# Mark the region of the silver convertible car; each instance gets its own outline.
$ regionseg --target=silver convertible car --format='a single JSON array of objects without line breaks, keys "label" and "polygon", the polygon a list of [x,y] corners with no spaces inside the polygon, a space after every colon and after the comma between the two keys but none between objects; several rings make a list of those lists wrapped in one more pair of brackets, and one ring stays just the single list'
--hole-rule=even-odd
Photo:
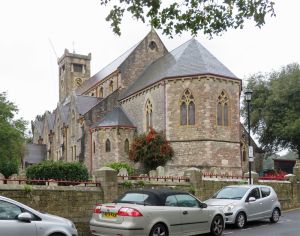
[{"label": "silver convertible car", "polygon": [[112,203],[105,204],[96,206],[90,221],[90,230],[93,235],[102,236],[167,236],[176,235],[185,236],[206,233],[210,233],[214,236],[221,236],[224,228],[224,217],[223,213],[219,208],[209,207],[193,196],[186,192],[167,189],[145,189],[143,190],[129,191],[120,196],[117,200]]},{"label": "silver convertible car", "polygon": [[247,221],[252,221],[256,220],[269,219],[272,223],[276,223],[279,219],[281,214],[281,206],[278,200],[277,195],[272,187],[263,185],[234,185],[225,187],[213,195],[213,197],[204,202],[209,206],[217,206],[224,209],[223,210],[226,218],[225,219],[226,224],[235,224],[235,226],[239,228],[243,228]]},{"label": "silver convertible car", "polygon": [[56,216],[42,213],[35,210],[23,204],[8,198],[0,196],[0,236],[77,236],[78,234],[76,229],[74,225],[70,220]]}]

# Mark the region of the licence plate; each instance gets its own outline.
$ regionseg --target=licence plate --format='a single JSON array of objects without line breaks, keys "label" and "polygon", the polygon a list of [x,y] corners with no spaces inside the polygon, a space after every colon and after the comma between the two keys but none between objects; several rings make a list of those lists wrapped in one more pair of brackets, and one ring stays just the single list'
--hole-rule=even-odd
[{"label": "licence plate", "polygon": [[117,214],[116,213],[108,212],[104,212],[104,217],[109,218],[116,218],[117,216]]}]

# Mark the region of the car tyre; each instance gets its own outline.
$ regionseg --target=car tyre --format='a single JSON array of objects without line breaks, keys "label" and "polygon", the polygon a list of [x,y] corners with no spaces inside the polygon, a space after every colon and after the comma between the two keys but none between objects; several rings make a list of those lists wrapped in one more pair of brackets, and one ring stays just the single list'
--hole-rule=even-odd
[{"label": "car tyre", "polygon": [[246,215],[242,212],[240,212],[236,217],[235,222],[235,226],[240,229],[244,228],[244,227],[246,224]]},{"label": "car tyre", "polygon": [[154,225],[151,230],[150,232],[150,236],[168,236],[168,232],[167,228],[164,224],[158,223],[159,224]]},{"label": "car tyre", "polygon": [[270,219],[271,223],[277,223],[279,220],[280,216],[280,212],[278,208],[275,208],[272,213],[272,215]]},{"label": "car tyre", "polygon": [[224,220],[222,216],[218,215],[214,217],[212,221],[210,231],[212,236],[218,236],[222,235],[222,233],[224,229]]}]

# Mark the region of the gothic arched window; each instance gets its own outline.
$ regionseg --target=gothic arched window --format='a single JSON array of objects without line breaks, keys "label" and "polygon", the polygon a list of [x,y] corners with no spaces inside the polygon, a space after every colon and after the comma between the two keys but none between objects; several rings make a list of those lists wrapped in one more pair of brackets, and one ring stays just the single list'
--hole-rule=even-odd
[{"label": "gothic arched window", "polygon": [[128,155],[129,151],[129,141],[130,140],[126,139],[124,145],[124,149],[125,153],[127,153]]},{"label": "gothic arched window", "polygon": [[226,93],[227,92],[222,91],[220,95],[218,96],[217,107],[217,124],[220,126],[228,126],[229,124],[229,99]]},{"label": "gothic arched window", "polygon": [[110,81],[109,86],[109,91],[112,92],[113,92],[113,81]]},{"label": "gothic arched window", "polygon": [[111,143],[109,139],[107,139],[105,144],[105,148],[106,152],[110,152],[111,150]]},{"label": "gothic arched window", "polygon": [[146,102],[145,112],[146,114],[146,130],[149,131],[149,129],[153,127],[152,118],[152,105],[149,99]]},{"label": "gothic arched window", "polygon": [[103,98],[103,87],[100,87],[99,92],[99,97],[102,98]]},{"label": "gothic arched window", "polygon": [[182,96],[180,102],[180,125],[195,125],[195,107],[194,98],[190,90],[187,89]]}]

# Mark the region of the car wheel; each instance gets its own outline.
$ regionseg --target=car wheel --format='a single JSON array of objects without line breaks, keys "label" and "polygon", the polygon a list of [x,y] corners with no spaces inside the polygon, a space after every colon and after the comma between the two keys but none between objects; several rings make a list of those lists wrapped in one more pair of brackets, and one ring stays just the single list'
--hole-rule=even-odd
[{"label": "car wheel", "polygon": [[271,223],[277,223],[278,222],[280,217],[280,213],[278,208],[275,208],[272,213],[272,215],[270,219]]},{"label": "car wheel", "polygon": [[215,236],[219,236],[223,234],[222,233],[224,229],[224,220],[222,216],[218,215],[214,217],[212,223],[211,222],[211,227],[210,232],[211,230],[211,235]]},{"label": "car wheel", "polygon": [[236,227],[241,229],[242,228],[245,226],[246,222],[246,217],[244,213],[242,212],[240,212],[236,217],[235,221],[235,225]]},{"label": "car wheel", "polygon": [[151,230],[150,235],[151,236],[168,236],[168,232],[167,227],[163,224],[159,223],[159,224],[154,225]]}]

